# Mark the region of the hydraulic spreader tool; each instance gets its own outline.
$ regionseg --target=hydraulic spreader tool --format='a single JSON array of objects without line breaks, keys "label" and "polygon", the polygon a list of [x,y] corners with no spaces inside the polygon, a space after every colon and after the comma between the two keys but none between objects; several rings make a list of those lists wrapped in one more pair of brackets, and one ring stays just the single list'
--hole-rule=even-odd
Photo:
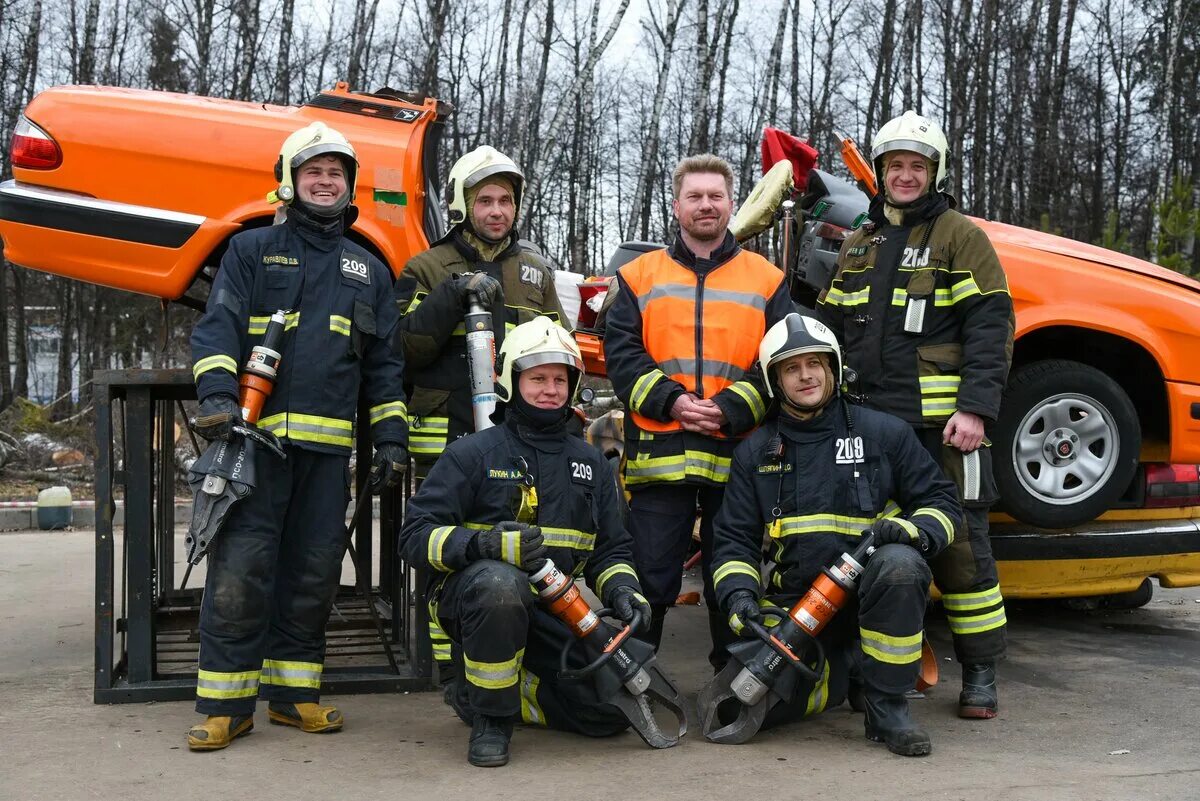
[{"label": "hydraulic spreader tool", "polygon": [[[530,579],[542,605],[570,629],[576,639],[566,641],[562,651],[559,678],[564,681],[593,680],[599,699],[618,708],[645,743],[654,748],[668,748],[677,744],[687,731],[687,719],[679,691],[658,666],[652,646],[631,636],[642,622],[640,613],[618,630],[601,619],[613,616],[613,610],[605,608],[593,610],[570,575],[559,570],[550,559],[543,566],[531,575]],[[568,669],[568,656],[578,643],[586,643],[598,655],[583,668]],[[663,732],[655,718],[652,706],[658,706],[668,711],[678,722],[678,732]]]},{"label": "hydraulic spreader tool", "polygon": [[755,621],[746,622],[758,639],[740,642],[730,647],[731,660],[699,693],[697,704],[704,736],[713,743],[740,744],[748,741],[760,730],[768,712],[776,705],[794,700],[801,677],[814,684],[820,682],[825,670],[825,655],[817,636],[853,595],[867,561],[875,549],[873,531],[863,531],[859,546],[851,553],[843,553],[832,566],[827,567],[789,612],[774,606],[762,606],[763,615],[779,616],[781,622],[769,629]]},{"label": "hydraulic spreader tool", "polygon": [[193,516],[185,539],[188,563],[196,566],[210,550],[232,505],[251,494],[255,485],[255,445],[266,447],[282,460],[287,457],[275,435],[256,427],[265,403],[273,390],[278,373],[287,315],[287,310],[277,310],[270,318],[262,341],[253,347],[239,379],[239,405],[243,424],[233,426],[234,440],[213,442],[189,469],[188,480],[194,494]]}]

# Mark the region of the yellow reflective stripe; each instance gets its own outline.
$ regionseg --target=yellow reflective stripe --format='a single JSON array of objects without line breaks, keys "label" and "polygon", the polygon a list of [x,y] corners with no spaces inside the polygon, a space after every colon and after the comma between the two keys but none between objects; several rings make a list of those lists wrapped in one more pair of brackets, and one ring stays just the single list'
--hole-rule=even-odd
[{"label": "yellow reflective stripe", "polygon": [[277,686],[319,689],[323,667],[322,663],[314,663],[294,661],[285,661],[265,659],[262,668],[262,683]]},{"label": "yellow reflective stripe", "polygon": [[850,306],[866,304],[869,300],[870,286],[853,292],[845,292],[839,288],[831,287],[826,294],[825,302],[832,305]]},{"label": "yellow reflective stripe", "polygon": [[200,669],[197,674],[197,696],[201,698],[222,699],[253,697],[257,695],[260,676],[260,671],[223,672]]},{"label": "yellow reflective stripe", "polygon": [[236,376],[238,372],[237,362],[234,358],[223,354],[218,354],[198,359],[193,368],[193,372],[194,380],[198,380],[200,376],[206,372],[216,369],[223,369],[232,373]]},{"label": "yellow reflective stripe", "polygon": [[[260,335],[265,333],[271,318],[269,314],[268,316],[251,316],[248,321],[248,333],[252,335]],[[285,331],[293,329],[299,325],[300,317],[300,311],[289,312],[285,316]]]},{"label": "yellow reflective stripe", "polygon": [[545,545],[549,547],[559,547],[587,551],[593,550],[595,545],[595,534],[575,529],[541,526],[541,530]]},{"label": "yellow reflective stripe", "polygon": [[893,520],[902,527],[913,541],[919,540],[920,536],[920,532],[917,526],[909,520],[897,516],[891,519]]},{"label": "yellow reflective stripe", "polygon": [[630,406],[635,411],[640,411],[641,407],[650,392],[657,383],[668,378],[662,370],[656,368],[639,377],[635,382],[631,393]]},{"label": "yellow reflective stripe", "polygon": [[521,530],[501,530],[501,559],[506,562],[512,565],[517,566],[521,565]]},{"label": "yellow reflective stripe", "polygon": [[936,375],[932,376],[920,376],[919,379],[920,390],[922,394],[955,394],[959,389],[961,382],[961,376],[953,375]]},{"label": "yellow reflective stripe", "polygon": [[547,725],[545,715],[537,700],[537,694],[540,684],[540,680],[536,675],[522,667],[519,671],[521,710],[521,718],[524,723],[543,726]]},{"label": "yellow reflective stripe", "polygon": [[636,572],[633,567],[625,563],[616,563],[600,573],[596,580],[594,591],[597,596],[603,598],[603,589],[607,581],[618,574],[626,574],[632,576],[636,581],[638,577]]},{"label": "yellow reflective stripe", "polygon": [[298,441],[305,441],[336,445],[349,448],[354,445],[352,421],[313,415],[283,412],[261,419],[258,426],[278,437]]},{"label": "yellow reflective stripe", "polygon": [[956,410],[956,395],[950,396],[922,397],[921,402],[921,410],[924,417],[948,416]]},{"label": "yellow reflective stripe", "polygon": [[758,567],[746,562],[735,560],[723,564],[715,569],[713,573],[713,581],[714,587],[723,580],[733,575],[742,574],[752,577],[757,584],[760,579],[760,575]]},{"label": "yellow reflective stripe", "polygon": [[452,656],[450,639],[438,622],[435,611],[431,611],[428,626],[428,631],[430,638],[433,658],[438,662],[450,662]]},{"label": "yellow reflective stripe", "polygon": [[331,314],[329,320],[329,327],[331,332],[337,333],[348,336],[350,335],[351,320],[343,316]]},{"label": "yellow reflective stripe", "polygon": [[910,519],[923,515],[934,518],[942,527],[947,536],[947,544],[954,541],[954,528],[950,519],[944,513],[937,509],[929,507],[920,507],[910,515]]},{"label": "yellow reflective stripe", "polygon": [[1006,624],[1006,611],[1002,608],[982,614],[960,616],[947,613],[947,621],[952,633],[962,635],[978,634],[998,628]]},{"label": "yellow reflective stripe", "polygon": [[453,534],[454,526],[442,526],[434,528],[430,535],[427,545],[427,560],[433,569],[443,572],[454,572],[443,561],[444,546]]},{"label": "yellow reflective stripe", "polygon": [[485,689],[503,689],[514,685],[518,682],[519,669],[525,649],[520,649],[513,658],[497,662],[489,662],[474,660],[464,655],[464,675],[468,682]]},{"label": "yellow reflective stripe", "polygon": [[397,417],[403,420],[407,420],[407,408],[404,402],[398,401],[393,401],[370,407],[369,414],[369,419],[371,426],[385,419],[393,417]]},{"label": "yellow reflective stripe", "polygon": [[965,298],[981,293],[979,288],[972,276],[968,278],[952,285],[949,291],[951,303],[956,303]]},{"label": "yellow reflective stripe", "polygon": [[404,313],[406,315],[414,311],[427,296],[429,292],[417,291],[409,303]]},{"label": "yellow reflective stripe", "polygon": [[985,590],[971,593],[944,593],[942,599],[943,606],[946,611],[968,611],[990,607],[1002,602],[1003,598],[998,584]]},{"label": "yellow reflective stripe", "polygon": [[765,416],[766,411],[764,402],[754,386],[744,381],[740,381],[730,384],[727,388],[732,391],[744,400],[749,407],[756,424],[762,421]]},{"label": "yellow reflective stripe", "polygon": [[904,665],[919,661],[922,653],[922,631],[912,635],[897,636],[890,635],[860,627],[861,648],[865,654],[887,664]]},{"label": "yellow reflective stripe", "polygon": [[682,455],[672,456],[656,457],[641,459],[636,458],[628,460],[626,464],[626,484],[631,485],[641,483],[657,481],[681,481],[687,477],[685,466],[686,462]]},{"label": "yellow reflective stripe", "polygon": [[808,515],[780,517],[782,537],[800,534],[825,533],[836,533],[848,536],[860,536],[864,530],[876,522],[877,518],[852,516],[822,513]]},{"label": "yellow reflective stripe", "polygon": [[805,716],[817,714],[825,710],[828,700],[828,688],[830,672],[830,664],[826,659],[821,677],[810,693],[806,705]]}]

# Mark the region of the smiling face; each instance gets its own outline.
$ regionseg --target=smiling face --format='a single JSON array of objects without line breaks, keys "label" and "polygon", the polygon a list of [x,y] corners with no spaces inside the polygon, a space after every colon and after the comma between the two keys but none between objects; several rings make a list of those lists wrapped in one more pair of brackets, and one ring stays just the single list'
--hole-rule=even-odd
[{"label": "smiling face", "polygon": [[298,198],[305,203],[318,207],[334,206],[348,191],[346,171],[343,161],[335,155],[320,155],[307,160],[297,169],[295,179]]},{"label": "smiling face", "polygon": [[825,353],[803,353],[787,358],[775,367],[778,385],[792,404],[802,409],[812,409],[823,405],[833,391],[829,355]]},{"label": "smiling face", "polygon": [[724,238],[732,212],[732,200],[725,177],[718,173],[706,172],[693,172],[683,175],[678,197],[673,201],[673,210],[683,232],[698,242],[716,242]]},{"label": "smiling face", "polygon": [[909,151],[898,151],[885,155],[884,179],[887,197],[894,204],[903,205],[913,202],[924,195],[930,184],[930,163],[928,159],[917,153]]},{"label": "smiling face", "polygon": [[493,241],[499,241],[507,235],[513,226],[516,210],[512,191],[499,183],[487,183],[478,190],[471,210],[473,227],[476,233]]},{"label": "smiling face", "polygon": [[528,368],[519,373],[518,387],[523,399],[532,406],[544,409],[557,409],[563,407],[567,402],[569,390],[568,368],[562,364],[546,364]]}]

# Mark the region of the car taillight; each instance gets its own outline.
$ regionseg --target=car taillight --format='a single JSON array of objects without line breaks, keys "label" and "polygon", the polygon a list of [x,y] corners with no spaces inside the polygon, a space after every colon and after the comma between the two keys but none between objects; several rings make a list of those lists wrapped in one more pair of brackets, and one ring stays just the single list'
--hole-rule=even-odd
[{"label": "car taillight", "polygon": [[1153,463],[1145,465],[1145,478],[1146,484],[1145,507],[1170,507],[1200,505],[1200,465],[1169,464]]},{"label": "car taillight", "polygon": [[814,229],[815,235],[822,238],[842,241],[848,235],[849,230],[827,222],[817,224]]},{"label": "car taillight", "polygon": [[62,152],[55,140],[22,115],[18,120],[12,137],[11,160],[14,167],[33,169],[54,169],[62,163]]}]

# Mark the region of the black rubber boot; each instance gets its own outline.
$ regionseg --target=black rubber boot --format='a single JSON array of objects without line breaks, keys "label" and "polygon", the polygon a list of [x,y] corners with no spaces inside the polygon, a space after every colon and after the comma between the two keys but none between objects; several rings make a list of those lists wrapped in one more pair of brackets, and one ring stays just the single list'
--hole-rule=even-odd
[{"label": "black rubber boot", "polygon": [[512,718],[499,718],[480,714],[475,717],[469,741],[468,761],[471,765],[481,767],[497,767],[506,765],[509,760],[509,746],[513,730]]},{"label": "black rubber boot", "polygon": [[960,693],[958,713],[959,717],[970,719],[993,719],[998,713],[998,699],[996,683],[995,663],[977,663],[975,664],[964,664],[962,668],[962,689]]},{"label": "black rubber boot", "polygon": [[866,738],[876,742],[883,742],[892,753],[904,756],[923,756],[931,753],[932,748],[929,736],[911,717],[907,700],[904,695],[884,695],[868,687],[864,695],[866,705],[865,728]]}]

